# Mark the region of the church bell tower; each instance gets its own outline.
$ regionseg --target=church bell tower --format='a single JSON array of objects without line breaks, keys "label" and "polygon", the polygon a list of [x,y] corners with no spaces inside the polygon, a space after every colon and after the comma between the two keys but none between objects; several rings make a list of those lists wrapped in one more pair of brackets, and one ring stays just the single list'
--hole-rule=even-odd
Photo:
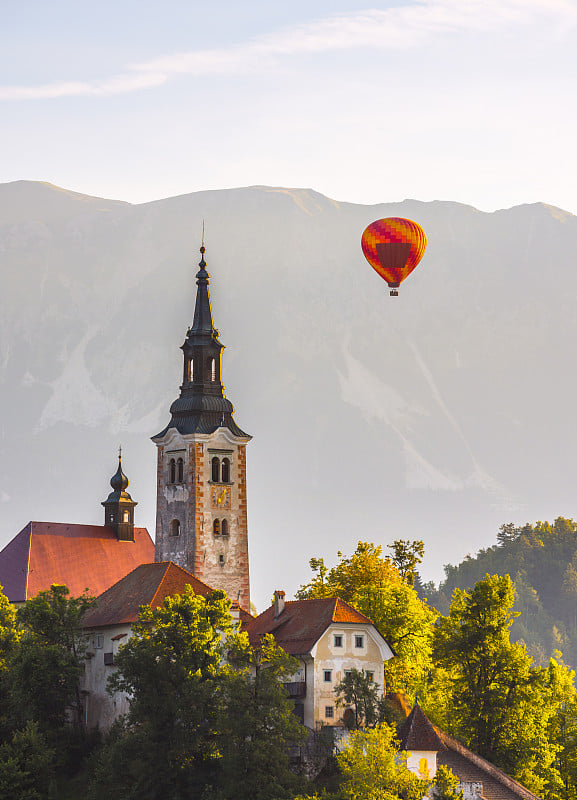
[{"label": "church bell tower", "polygon": [[215,589],[224,589],[232,601],[248,611],[250,606],[246,494],[246,445],[252,438],[240,429],[233,418],[234,407],[224,394],[221,372],[223,346],[213,323],[209,291],[209,276],[204,258],[205,245],[200,248],[202,257],[196,277],[197,290],[193,322],[181,347],[183,354],[183,378],[179,396],[170,407],[171,419],[167,427],[153,438],[158,450],[157,475],[156,562],[172,560]]}]

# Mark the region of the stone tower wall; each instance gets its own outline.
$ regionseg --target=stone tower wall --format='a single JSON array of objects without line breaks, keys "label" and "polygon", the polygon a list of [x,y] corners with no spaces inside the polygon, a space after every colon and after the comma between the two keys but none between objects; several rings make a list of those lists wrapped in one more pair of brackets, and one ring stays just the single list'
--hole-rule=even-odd
[{"label": "stone tower wall", "polygon": [[[173,431],[168,433],[163,442],[158,443],[156,561],[171,560],[189,570],[197,577],[215,589],[224,589],[231,600],[249,611],[250,603],[246,485],[246,445],[230,439],[229,432],[221,429],[209,436],[195,434],[183,436]],[[229,458],[231,465],[230,482],[212,482],[212,459],[215,455],[218,459]],[[184,482],[178,485],[170,484],[168,465],[171,457],[184,457]],[[222,526],[222,520],[227,519],[228,535],[214,534],[213,523],[216,518]],[[172,519],[180,520],[180,535],[170,535]]]}]

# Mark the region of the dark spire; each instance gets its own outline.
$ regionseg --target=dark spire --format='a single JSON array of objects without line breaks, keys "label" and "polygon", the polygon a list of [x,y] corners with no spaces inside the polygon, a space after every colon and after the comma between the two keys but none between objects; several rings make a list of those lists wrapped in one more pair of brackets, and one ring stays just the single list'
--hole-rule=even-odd
[{"label": "dark spire", "polygon": [[187,338],[190,338],[191,334],[210,336],[217,339],[220,332],[214,328],[210,300],[210,296],[208,287],[210,282],[210,276],[206,269],[206,263],[204,259],[204,255],[206,249],[203,244],[200,249],[201,255],[200,268],[196,275],[197,290],[194,315],[192,327],[188,329]]},{"label": "dark spire", "polygon": [[127,476],[123,473],[121,464],[122,458],[121,446],[119,449],[118,462],[118,468],[115,474],[111,479],[110,482],[113,492],[108,499],[114,494],[120,495],[124,493],[129,484]]},{"label": "dark spire", "polygon": [[105,509],[105,525],[113,529],[119,540],[134,541],[134,508],[137,504],[126,491],[129,481],[122,469],[122,451],[119,447],[118,464],[118,469],[111,479],[110,484],[113,490],[102,504]]},{"label": "dark spire", "polygon": [[233,418],[234,407],[230,401],[225,398],[221,372],[221,358],[224,347],[219,340],[219,332],[214,325],[212,315],[209,290],[210,276],[206,269],[204,238],[203,230],[203,242],[200,249],[201,259],[196,277],[197,288],[193,322],[187,333],[185,341],[181,347],[184,357],[183,382],[181,386],[180,396],[172,405],[170,410],[172,417],[169,425],[154,438],[162,437],[170,428],[176,428],[181,434],[200,433],[211,434],[220,427],[227,427],[234,435],[248,437],[236,424]]}]

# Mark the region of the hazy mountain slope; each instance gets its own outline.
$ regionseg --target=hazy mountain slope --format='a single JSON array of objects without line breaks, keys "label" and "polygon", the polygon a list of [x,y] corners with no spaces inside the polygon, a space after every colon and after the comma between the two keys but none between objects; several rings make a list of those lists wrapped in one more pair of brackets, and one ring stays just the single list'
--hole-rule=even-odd
[{"label": "hazy mountain slope", "polygon": [[554,651],[561,651],[566,663],[573,665],[577,662],[577,522],[558,517],[553,523],[542,522],[520,526],[506,525],[499,531],[497,544],[482,549],[473,557],[468,557],[458,564],[445,566],[446,577],[436,591],[432,586],[420,587],[421,592],[440,613],[447,615],[454,589],[469,589],[487,574],[509,574],[514,581],[516,594],[515,609],[517,614],[512,627],[512,640],[523,640],[535,660],[545,666]]},{"label": "hazy mountain slope", "polygon": [[[203,217],[215,320],[224,344],[224,378],[240,426],[255,436],[249,450],[249,513],[252,577],[258,605],[266,604],[274,587],[292,590],[303,580],[309,555],[354,549],[357,539],[423,538],[429,547],[422,575],[439,579],[440,567],[493,540],[499,523],[574,515],[575,388],[574,364],[577,222],[574,216],[540,204],[487,214],[457,203],[403,203],[366,206],[334,202],[310,190],[284,190],[261,187],[196,193],[137,206],[78,195],[44,184],[20,182],[0,186],[0,256],[1,540],[5,542],[31,518],[99,522],[118,443],[122,441],[139,523],[154,527],[155,448],[148,438],[167,423],[169,403],[177,396],[181,373],[180,345],[192,316],[196,265]],[[422,264],[394,299],[363,259],[358,241],[369,221],[392,215],[412,217],[425,227],[430,244]]]}]

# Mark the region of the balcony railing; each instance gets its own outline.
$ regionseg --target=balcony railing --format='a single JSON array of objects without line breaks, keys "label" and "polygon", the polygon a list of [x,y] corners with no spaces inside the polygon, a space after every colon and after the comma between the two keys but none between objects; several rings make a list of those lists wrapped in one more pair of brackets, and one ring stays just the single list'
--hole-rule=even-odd
[{"label": "balcony railing", "polygon": [[292,682],[284,683],[284,687],[287,691],[290,698],[304,698],[306,695],[306,681],[298,681]]}]

